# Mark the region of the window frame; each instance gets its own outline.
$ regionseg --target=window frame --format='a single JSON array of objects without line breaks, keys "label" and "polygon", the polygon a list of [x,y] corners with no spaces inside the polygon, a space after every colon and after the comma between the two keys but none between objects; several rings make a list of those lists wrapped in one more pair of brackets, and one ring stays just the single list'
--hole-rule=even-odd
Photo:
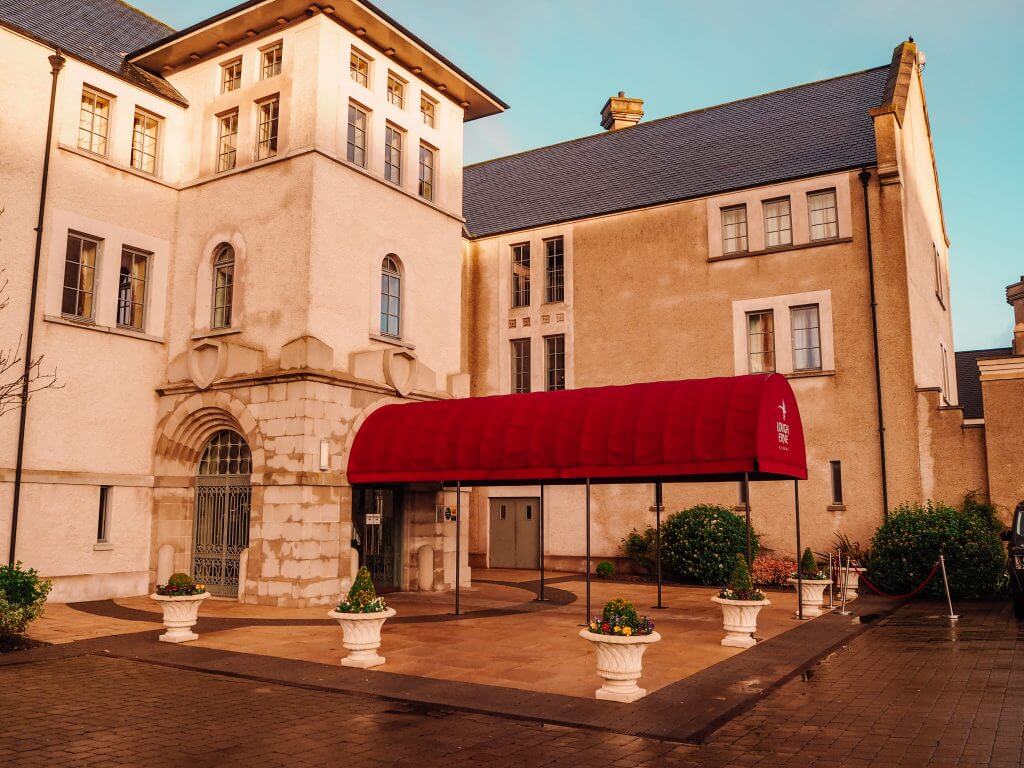
[{"label": "window frame", "polygon": [[[808,242],[813,243],[830,242],[839,239],[838,194],[835,186],[806,192],[806,198],[808,221]],[[832,202],[832,209],[835,219],[816,225],[813,221],[815,210],[812,206],[812,200],[831,194]],[[834,227],[835,234],[815,238],[814,233],[815,226],[829,228]],[[817,210],[829,210],[827,207]]]},{"label": "window frame", "polygon": [[951,404],[950,389],[951,380],[950,380],[949,357],[948,351],[944,343],[940,339],[939,343],[941,358],[941,395],[942,399],[947,406]]},{"label": "window frame", "polygon": [[[790,331],[792,347],[792,368],[794,373],[816,372],[823,370],[823,356],[821,326],[821,311],[820,304],[815,303],[811,304],[790,305]],[[810,328],[796,329],[795,316],[798,311],[814,309],[817,322],[815,327],[817,338],[817,353],[818,365],[813,367],[798,367],[797,362],[797,343],[796,334],[797,330],[806,331]],[[813,349],[813,347],[805,347],[801,350]]]},{"label": "window frame", "polygon": [[[79,105],[78,148],[91,154],[105,158],[109,155],[110,132],[110,125],[113,117],[114,97],[99,89],[83,84]],[[89,128],[83,128],[82,121],[85,97],[88,93],[93,99],[92,103],[93,109],[87,113],[90,115]],[[96,106],[100,101],[106,104],[106,116],[100,118],[104,122],[102,134],[96,130],[97,113]],[[98,151],[94,148],[96,136],[102,139],[102,151]],[[83,130],[90,138],[87,146],[83,146]]]},{"label": "window frame", "polygon": [[[792,208],[792,203],[790,195],[786,195],[761,201],[764,220],[764,243],[765,249],[773,249],[786,248],[793,245]],[[788,226],[784,229],[780,228],[773,232],[769,231],[769,220],[782,220],[782,216],[769,217],[769,206],[786,203],[786,209],[785,218]],[[777,235],[782,232],[787,232],[788,239],[784,242],[779,242],[773,245],[769,244],[770,235]]]},{"label": "window frame", "polygon": [[[774,308],[760,310],[752,310],[745,313],[746,324],[745,333],[747,344],[747,374],[776,372],[778,364],[776,350],[776,340]],[[770,354],[771,367],[754,370],[752,363],[754,353],[751,346],[751,340],[752,336],[750,322],[754,316],[766,316],[771,317],[771,329],[762,335],[770,337],[771,343],[770,349],[765,349],[755,354],[764,356]]]},{"label": "window frame", "polygon": [[[65,249],[64,268],[61,297],[61,316],[79,322],[91,323],[95,322],[96,299],[96,278],[102,256],[102,247],[103,239],[73,230],[68,230]],[[70,263],[68,253],[73,238],[79,241],[77,267],[75,285],[68,286],[68,267]],[[93,253],[93,261],[91,265],[85,265],[82,259],[83,245],[87,242],[94,246]],[[74,291],[76,312],[69,312],[65,310],[68,289]],[[83,265],[88,270],[90,279],[88,290],[81,288],[81,277]],[[83,306],[82,296],[88,296],[88,314],[77,309]]]},{"label": "window frame", "polygon": [[[420,113],[423,124],[433,129],[437,128],[437,109],[439,102],[421,91],[420,98]],[[430,106],[429,110],[424,109],[425,104]]]},{"label": "window frame", "polygon": [[110,543],[110,497],[112,494],[112,486],[104,485],[99,486],[99,492],[97,516],[97,531],[96,544],[106,544]]},{"label": "window frame", "polygon": [[[722,251],[722,255],[731,255],[749,253],[749,219],[746,202],[721,207],[720,212]],[[740,211],[744,214],[741,222],[727,223],[726,214]],[[734,237],[727,237],[727,228],[731,226],[742,226],[742,234]],[[742,241],[742,247],[730,249],[728,245],[729,241]]]},{"label": "window frame", "polygon": [[[162,118],[136,105],[133,115],[132,137],[130,157],[130,166],[136,170],[150,175],[157,176],[159,171],[162,130]],[[148,134],[139,131],[139,123],[140,117],[144,120],[151,121],[154,127],[152,139],[153,143],[152,153],[146,153],[145,148],[145,141]],[[144,158],[148,157],[152,158],[152,170],[144,167]],[[140,134],[142,138],[142,149],[137,149],[137,141]],[[136,155],[137,151],[143,159],[141,164],[136,164]]]},{"label": "window frame", "polygon": [[843,488],[842,469],[842,464],[840,460],[830,460],[830,480],[831,502],[831,507],[845,507]]},{"label": "window frame", "polygon": [[[418,193],[421,198],[431,202],[435,202],[436,190],[436,168],[438,151],[426,142],[421,141],[419,145],[418,162]],[[431,159],[429,165],[424,163],[424,153]],[[425,171],[429,178],[425,179]]]},{"label": "window frame", "polygon": [[945,273],[942,256],[937,246],[933,241],[933,253],[935,276],[935,289],[936,297],[944,310],[948,308],[947,299]]},{"label": "window frame", "polygon": [[[235,169],[237,165],[238,137],[239,129],[239,109],[235,108],[216,116],[217,122],[217,156],[215,168],[217,173],[221,173]],[[233,131],[225,132],[224,128],[227,120],[233,120]],[[225,140],[231,138],[229,151],[225,151]],[[230,165],[225,163],[225,157],[230,157]]]},{"label": "window frame", "polygon": [[[557,391],[566,389],[566,353],[565,334],[551,334],[543,337],[544,341],[545,364],[545,391]],[[561,359],[561,367],[552,367],[552,357]],[[552,345],[557,343],[561,349],[552,350]],[[561,375],[561,382],[558,381],[558,374],[559,370]]]},{"label": "window frame", "polygon": [[[260,58],[259,62],[260,70],[260,81],[268,80],[281,74],[283,67],[283,40],[278,40],[259,48]],[[267,55],[276,53],[276,57],[272,59],[268,66]],[[273,71],[268,73],[268,69]]]},{"label": "window frame", "polygon": [[[144,333],[146,328],[149,278],[153,254],[149,251],[128,245],[122,245],[121,256],[121,262],[119,271],[117,311],[115,319],[117,327],[128,330]],[[124,286],[123,284],[125,261],[126,256],[131,258],[131,271],[128,276],[128,292],[127,307],[129,311],[129,322],[123,322],[125,303],[123,296]],[[134,270],[138,258],[145,265],[142,278],[136,277]],[[138,326],[134,322],[134,309],[137,305],[140,309]],[[136,286],[142,295],[136,300]]]},{"label": "window frame", "polygon": [[[354,101],[350,100],[348,104],[346,119],[346,160],[364,169],[367,167],[368,145],[368,137],[370,133],[370,111]],[[359,113],[363,119],[363,125],[360,130],[352,121],[353,112]],[[359,146],[353,142],[355,131],[362,131],[362,142]],[[362,162],[355,159],[357,149],[362,155]]]},{"label": "window frame", "polygon": [[[531,245],[529,241],[510,244],[511,262],[511,281],[512,299],[511,304],[512,308],[522,308],[531,306]],[[525,274],[517,274],[516,268],[525,269]],[[522,258],[525,251],[525,260]]]},{"label": "window frame", "polygon": [[[350,47],[350,66],[350,79],[354,82],[363,87],[369,89],[371,80],[371,67],[372,59],[354,47]],[[365,72],[360,72],[358,68],[353,66],[354,60],[361,62],[365,65]]]},{"label": "window frame", "polygon": [[[233,245],[227,242],[221,242],[214,249],[211,276],[211,307],[210,326],[211,330],[228,329],[233,327],[234,313],[234,291],[237,266],[237,254]],[[220,274],[226,275],[227,280],[222,286],[218,279]],[[218,303],[218,293],[227,299],[222,303]],[[221,259],[222,255],[230,251],[230,259]],[[221,310],[221,321],[218,323],[218,310]]]},{"label": "window frame", "polygon": [[512,394],[523,394],[532,392],[532,339],[528,337],[510,339],[510,390]]},{"label": "window frame", "polygon": [[[238,56],[228,61],[221,63],[220,94],[229,93],[240,89],[243,69],[243,56]],[[229,77],[229,72],[235,71],[235,76]]]},{"label": "window frame", "polygon": [[[405,142],[405,132],[395,124],[387,122],[385,128],[384,176],[385,180],[400,187],[403,181],[403,170],[402,166]],[[393,135],[398,137],[397,148],[390,139]],[[397,169],[397,179],[393,178],[394,172],[390,169]],[[395,153],[397,153],[397,163],[393,162]]]},{"label": "window frame", "polygon": [[[565,238],[561,235],[542,239],[544,246],[544,267],[545,271],[544,284],[544,290],[545,304],[564,303],[565,299]],[[556,252],[552,252],[551,247],[555,242],[560,245]]]},{"label": "window frame", "polygon": [[[255,102],[257,110],[255,160],[259,161],[275,157],[279,153],[280,133],[280,94],[275,94]],[[269,120],[264,121],[264,107],[272,107],[273,113]],[[273,131],[264,138],[264,126],[271,126]],[[262,148],[265,144],[268,148],[268,153],[264,154]]]},{"label": "window frame", "polygon": [[[404,276],[400,259],[395,254],[389,254],[382,258],[380,270],[381,280],[380,296],[381,300],[380,323],[379,331],[380,335],[389,338],[401,340],[403,331],[402,300]],[[396,300],[397,308],[395,312],[391,311],[391,299]],[[391,331],[390,321],[393,317],[395,324],[395,332]],[[392,293],[392,285],[397,286],[397,293]]]},{"label": "window frame", "polygon": [[[388,73],[386,89],[386,101],[397,108],[404,111],[404,107],[408,82],[389,69]],[[393,83],[399,87],[396,88],[391,87]]]}]

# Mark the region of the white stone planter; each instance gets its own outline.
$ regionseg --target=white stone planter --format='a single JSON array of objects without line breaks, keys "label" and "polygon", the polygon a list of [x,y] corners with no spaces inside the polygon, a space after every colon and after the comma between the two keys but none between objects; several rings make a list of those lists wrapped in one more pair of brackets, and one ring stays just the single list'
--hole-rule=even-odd
[{"label": "white stone planter", "polygon": [[[823,596],[825,588],[833,583],[828,579],[803,579],[800,600],[803,606],[803,614],[805,618],[813,618],[822,615]],[[797,578],[791,578],[786,580],[796,588],[800,589]],[[796,615],[800,616],[798,610]]]},{"label": "white stone planter", "polygon": [[642,658],[649,644],[660,641],[661,637],[656,631],[648,635],[621,636],[598,634],[583,628],[580,632],[580,637],[594,644],[597,656],[597,674],[605,681],[595,694],[596,699],[630,703],[644,697],[647,692],[636,684],[642,674]]},{"label": "white stone planter", "polygon": [[854,600],[858,597],[859,581],[860,574],[866,572],[866,568],[858,566],[849,567],[848,578],[845,569],[839,571],[836,581],[838,590],[842,590],[844,577],[849,579],[846,585],[846,602],[848,603]]},{"label": "white stone planter", "polygon": [[378,654],[377,650],[381,644],[381,630],[386,620],[397,613],[392,607],[383,611],[371,613],[341,613],[334,610],[328,611],[328,616],[337,620],[343,631],[343,646],[350,651],[347,657],[342,658],[340,663],[345,666],[361,668],[368,668],[385,664],[386,658]]},{"label": "white stone planter", "polygon": [[760,609],[771,605],[770,600],[731,600],[715,596],[710,599],[721,606],[723,617],[723,627],[727,634],[721,641],[721,645],[731,647],[748,648],[756,644],[753,634],[756,630],[757,619]]},{"label": "white stone planter", "polygon": [[179,643],[190,641],[197,639],[198,635],[190,630],[197,623],[199,607],[203,600],[210,597],[210,593],[204,592],[198,595],[186,596],[164,596],[153,593],[150,597],[161,605],[163,613],[163,623],[167,630],[164,634],[159,636],[159,640],[164,642]]}]

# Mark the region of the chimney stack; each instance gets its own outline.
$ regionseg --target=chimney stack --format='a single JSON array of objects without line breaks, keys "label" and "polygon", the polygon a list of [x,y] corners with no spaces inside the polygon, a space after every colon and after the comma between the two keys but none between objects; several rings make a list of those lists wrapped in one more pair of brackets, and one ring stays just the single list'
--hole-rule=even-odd
[{"label": "chimney stack", "polygon": [[1013,355],[1024,356],[1024,275],[1020,281],[1007,287],[1006,291],[1007,303],[1014,307],[1014,330]]},{"label": "chimney stack", "polygon": [[627,97],[623,91],[619,91],[617,95],[608,99],[601,111],[601,126],[607,130],[617,130],[635,125],[641,120],[644,114],[643,109],[643,99]]}]

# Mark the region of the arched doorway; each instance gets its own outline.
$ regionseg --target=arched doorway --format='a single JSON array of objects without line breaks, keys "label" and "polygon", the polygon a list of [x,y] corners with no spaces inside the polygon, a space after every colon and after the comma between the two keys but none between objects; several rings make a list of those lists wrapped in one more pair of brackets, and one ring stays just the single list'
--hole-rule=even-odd
[{"label": "arched doorway", "polygon": [[250,477],[252,464],[249,446],[238,433],[227,429],[216,432],[208,442],[197,470],[193,528],[192,569],[193,578],[206,584],[209,592],[215,595],[235,597],[238,591],[240,553],[248,546],[251,497]]}]

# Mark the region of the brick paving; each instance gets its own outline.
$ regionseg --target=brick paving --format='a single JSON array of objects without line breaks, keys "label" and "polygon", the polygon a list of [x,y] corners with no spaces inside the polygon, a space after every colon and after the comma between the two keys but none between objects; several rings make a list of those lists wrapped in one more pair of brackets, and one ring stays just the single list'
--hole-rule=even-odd
[{"label": "brick paving", "polygon": [[60,657],[0,667],[0,766],[122,766],[490,765],[541,766],[817,766],[943,768],[948,766],[1018,768],[1024,759],[1024,631],[1005,602],[958,606],[964,617],[955,629],[936,616],[943,611],[937,603],[919,603],[897,611],[813,668],[812,673],[786,682],[717,730],[700,746],[584,728],[574,728],[276,683],[237,679],[96,654]]}]

